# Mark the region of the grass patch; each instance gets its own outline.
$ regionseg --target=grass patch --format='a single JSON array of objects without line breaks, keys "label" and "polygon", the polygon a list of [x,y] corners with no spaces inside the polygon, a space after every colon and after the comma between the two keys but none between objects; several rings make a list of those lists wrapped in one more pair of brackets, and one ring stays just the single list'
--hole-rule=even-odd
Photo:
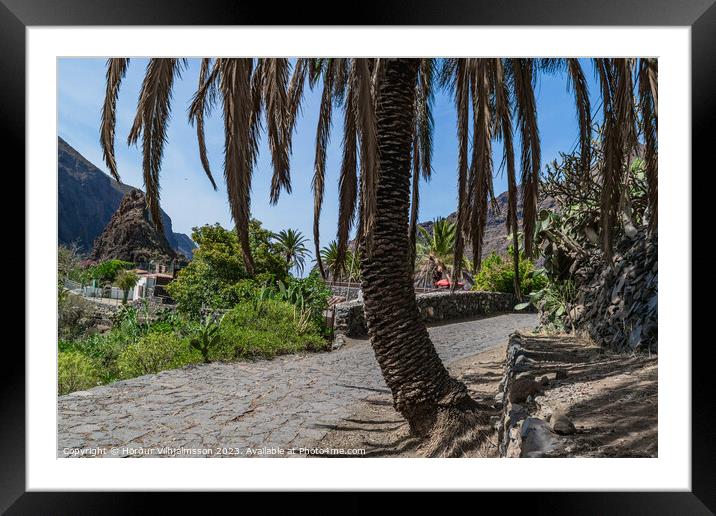
[{"label": "grass patch", "polygon": [[241,302],[224,316],[219,332],[221,341],[210,354],[211,360],[232,360],[257,357],[270,358],[277,355],[307,350],[322,350],[327,348],[327,341],[321,335],[320,327],[312,322],[308,323],[300,320],[300,314],[295,306],[283,301],[269,299],[259,302]]},{"label": "grass patch", "polygon": [[[139,322],[136,310],[128,307],[118,315],[111,330],[103,334],[86,335],[75,339],[60,339],[58,345],[59,394],[64,394],[119,380],[155,373],[204,361],[201,351],[191,346],[191,341],[201,335],[202,326],[197,322],[172,314],[151,323]],[[210,361],[233,361],[252,358],[271,358],[277,355],[308,350],[326,350],[329,342],[323,337],[320,324],[312,319],[308,320],[297,306],[281,300],[267,299],[242,302],[226,313],[220,323],[216,340],[207,351]]]}]

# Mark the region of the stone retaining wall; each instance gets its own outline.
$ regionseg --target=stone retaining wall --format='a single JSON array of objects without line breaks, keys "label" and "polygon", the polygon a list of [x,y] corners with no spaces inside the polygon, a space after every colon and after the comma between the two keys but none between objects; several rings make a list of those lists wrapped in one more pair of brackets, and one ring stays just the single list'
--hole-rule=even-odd
[{"label": "stone retaining wall", "polygon": [[[88,328],[94,328],[101,332],[111,329],[114,323],[115,317],[123,307],[134,307],[137,311],[137,315],[140,322],[145,322],[147,316],[151,322],[155,320],[165,313],[177,310],[176,306],[166,304],[148,299],[129,301],[126,306],[120,303],[116,304],[103,303],[92,298],[86,298],[82,297],[80,301],[85,308],[84,320],[83,324]],[[142,302],[148,300],[146,307]]]},{"label": "stone retaining wall", "polygon": [[[564,359],[576,364],[583,370],[591,364],[590,351],[573,349],[574,337],[525,336],[515,332],[510,336],[506,354],[505,371],[495,401],[496,408],[501,408],[502,412],[497,424],[499,457],[516,458],[531,458],[572,456],[572,446],[564,436],[576,431],[563,406],[557,405],[555,400],[546,398],[546,393],[559,387],[567,376]],[[569,403],[574,403],[574,394],[570,393]]]},{"label": "stone retaining wall", "polygon": [[510,336],[506,353],[505,372],[499,386],[499,392],[495,399],[496,404],[502,406],[502,411],[498,427],[498,449],[501,457],[521,457],[521,436],[522,425],[528,415],[522,404],[514,403],[510,400],[510,392],[517,373],[516,369],[523,369],[516,363],[519,356],[522,363],[524,359],[521,335],[515,333]]},{"label": "stone retaining wall", "polygon": [[[423,322],[435,322],[466,318],[478,315],[485,315],[500,312],[512,311],[516,303],[513,294],[471,291],[419,293],[416,298]],[[351,301],[335,305],[334,331],[337,336],[358,337],[367,335],[362,301]]]}]

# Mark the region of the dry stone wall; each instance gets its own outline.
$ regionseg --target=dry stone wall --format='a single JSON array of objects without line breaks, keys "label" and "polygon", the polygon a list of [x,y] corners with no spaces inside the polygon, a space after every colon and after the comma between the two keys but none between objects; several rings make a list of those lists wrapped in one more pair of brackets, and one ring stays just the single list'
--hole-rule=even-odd
[{"label": "dry stone wall", "polygon": [[[514,295],[502,293],[469,291],[419,293],[416,297],[422,320],[427,323],[459,319],[480,315],[487,315],[493,313],[512,311],[516,303]],[[367,335],[362,301],[351,301],[335,305],[334,330],[338,340],[343,336],[350,337],[358,337]]]}]

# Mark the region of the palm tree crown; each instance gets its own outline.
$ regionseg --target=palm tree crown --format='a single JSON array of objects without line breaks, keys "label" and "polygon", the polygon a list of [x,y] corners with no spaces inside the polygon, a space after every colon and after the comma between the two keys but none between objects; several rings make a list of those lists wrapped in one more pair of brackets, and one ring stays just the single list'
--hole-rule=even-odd
[{"label": "palm tree crown", "polygon": [[320,257],[324,266],[328,269],[334,281],[346,280],[351,281],[358,281],[360,278],[360,253],[359,249],[353,250],[347,249],[340,262],[339,260],[338,243],[334,240],[320,250]]},{"label": "palm tree crown", "polygon": [[[320,250],[319,223],[325,186],[326,154],[335,106],[343,109],[343,153],[339,179],[338,263],[343,260],[354,223],[370,252],[370,231],[375,215],[375,193],[380,161],[377,150],[375,108],[386,59],[344,58],[297,59],[293,66],[284,58],[247,59],[203,58],[201,64],[198,86],[189,110],[189,119],[196,126],[201,161],[210,182],[216,188],[204,142],[204,119],[220,104],[225,130],[224,173],[229,201],[248,271],[253,265],[248,238],[251,181],[261,134],[265,128],[272,160],[271,203],[277,203],[281,190],[292,191],[289,164],[292,136],[307,80],[311,89],[322,83],[312,187],[314,194],[314,220],[313,237],[318,268],[325,277]],[[508,230],[517,235],[517,171],[514,130],[520,138],[519,160],[524,207],[523,226],[525,255],[532,256],[541,160],[534,85],[539,73],[565,73],[575,98],[579,125],[579,141],[585,173],[589,172],[592,114],[586,79],[579,59],[478,58],[418,59],[414,83],[412,164],[413,171],[409,236],[413,251],[416,244],[420,178],[427,180],[431,177],[432,135],[432,101],[436,84],[452,92],[457,110],[458,168],[458,205],[453,270],[461,272],[465,243],[472,245],[473,269],[479,268],[488,207],[495,197],[492,188],[492,141],[502,141],[508,184]],[[602,203],[602,243],[607,256],[611,251],[612,233],[630,159],[641,135],[644,142],[650,198],[650,226],[655,227],[657,219],[657,60],[642,58],[593,59],[602,101],[604,159],[600,172],[604,184]],[[159,175],[170,113],[172,85],[185,67],[185,60],[156,58],[149,59],[128,144],[142,140],[144,180],[148,205],[156,225],[161,226],[159,214]],[[119,179],[114,153],[114,136],[116,101],[129,59],[108,59],[106,96],[102,114],[101,139],[105,160],[114,178]]]},{"label": "palm tree crown", "polygon": [[273,236],[276,241],[277,248],[284,258],[288,269],[295,268],[299,274],[302,274],[305,266],[305,259],[309,252],[305,245],[307,240],[300,231],[292,229],[282,230],[277,234]]},{"label": "palm tree crown", "polygon": [[444,218],[439,218],[434,221],[431,232],[427,230],[422,226],[418,226],[419,234],[416,249],[416,265],[418,276],[428,276],[431,280],[434,272],[445,275],[448,280],[452,281],[452,268],[455,249],[456,231],[457,225]]}]

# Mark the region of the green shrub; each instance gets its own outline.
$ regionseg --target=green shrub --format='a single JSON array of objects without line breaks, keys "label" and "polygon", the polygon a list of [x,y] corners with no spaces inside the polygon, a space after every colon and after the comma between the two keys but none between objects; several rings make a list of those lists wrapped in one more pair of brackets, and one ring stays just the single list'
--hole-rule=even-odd
[{"label": "green shrub", "polygon": [[249,237],[254,266],[254,277],[249,275],[243,262],[243,254],[235,231],[225,229],[218,225],[207,225],[193,229],[192,238],[198,245],[191,263],[179,272],[176,279],[167,286],[168,292],[176,302],[180,311],[198,320],[202,314],[202,309],[224,309],[231,308],[238,303],[252,297],[257,289],[267,282],[274,284],[277,280],[286,281],[287,277],[286,264],[279,251],[271,240],[271,233],[261,227],[261,222],[252,219],[249,226]]},{"label": "green shrub", "polygon": [[116,284],[123,292],[123,298],[122,302],[126,305],[129,293],[129,291],[135,287],[139,280],[139,276],[135,272],[128,270],[122,270],[117,273],[115,280]]},{"label": "green shrub", "polygon": [[221,338],[219,343],[210,355],[212,360],[233,360],[244,357],[272,357],[279,354],[290,353],[305,350],[318,350],[326,348],[327,342],[321,335],[317,324],[312,321],[305,325],[296,306],[287,302],[271,299],[264,299],[260,303],[242,302],[224,316],[220,331]]},{"label": "green shrub", "polygon": [[187,341],[171,333],[149,333],[136,342],[126,347],[117,358],[117,368],[121,378],[130,378],[158,372],[183,366],[192,363],[201,362],[201,354],[190,348]]},{"label": "green shrub", "polygon": [[[494,252],[482,261],[480,271],[474,278],[473,290],[510,293],[514,292],[514,266],[510,248],[510,256],[502,257]],[[520,284],[521,293],[525,294],[542,289],[547,282],[547,277],[535,268],[533,262],[521,256],[519,264]]]},{"label": "green shrub", "polygon": [[285,285],[281,282],[277,283],[278,290],[274,298],[288,302],[294,305],[308,318],[315,323],[320,330],[325,334],[327,330],[325,326],[325,317],[324,312],[327,308],[329,299],[331,295],[331,291],[319,274],[315,269],[305,278],[295,278],[291,277]]},{"label": "green shrub", "polygon": [[90,388],[100,383],[100,377],[95,362],[90,358],[76,351],[58,353],[58,388],[59,394],[65,394],[76,391]]},{"label": "green shrub", "polygon": [[58,293],[58,331],[60,338],[70,339],[77,338],[83,334],[88,330],[90,322],[88,316],[92,313],[93,309],[92,304],[81,297],[71,293],[64,289],[60,289]]},{"label": "green shrub", "polygon": [[136,341],[136,337],[126,334],[116,328],[106,333],[90,335],[76,340],[59,340],[59,347],[60,352],[77,352],[93,360],[97,367],[101,379],[101,383],[107,383],[118,379],[119,375],[116,362],[121,352],[125,350],[127,346]]},{"label": "green shrub", "polygon": [[104,261],[90,268],[92,278],[104,283],[113,282],[120,271],[129,269],[135,265],[133,263],[115,259]]},{"label": "green shrub", "polygon": [[[200,324],[180,316],[174,312],[161,313],[156,321],[150,323],[140,322],[138,311],[134,306],[123,306],[113,318],[113,327],[110,331],[103,333],[97,333],[74,338],[66,338],[61,335],[58,344],[59,352],[78,352],[93,360],[97,368],[102,383],[109,383],[122,377],[118,368],[118,358],[128,347],[137,343],[148,334],[165,334],[172,338],[181,339],[195,334]],[[147,314],[142,314],[143,321]]]},{"label": "green shrub", "polygon": [[551,281],[545,284],[541,289],[531,292],[528,301],[518,304],[515,309],[522,310],[530,306],[536,307],[540,312],[540,329],[550,332],[562,332],[574,329],[568,312],[569,306],[575,302],[576,294],[575,284],[571,279],[563,282]]}]

